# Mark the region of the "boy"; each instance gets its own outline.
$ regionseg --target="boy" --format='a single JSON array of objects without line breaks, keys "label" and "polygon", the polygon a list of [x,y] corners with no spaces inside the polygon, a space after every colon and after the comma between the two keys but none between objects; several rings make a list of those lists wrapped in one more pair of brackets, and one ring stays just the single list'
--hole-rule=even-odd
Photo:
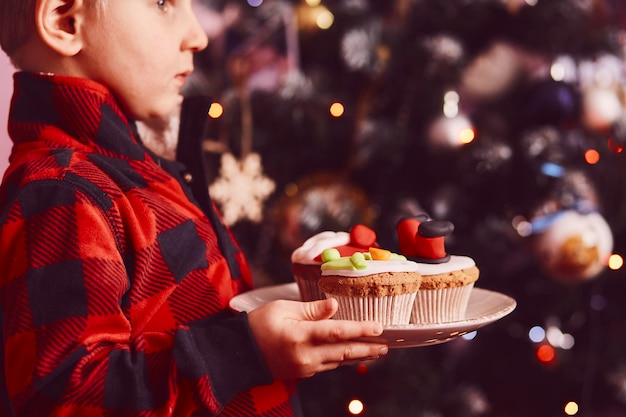
[{"label": "boy", "polygon": [[[193,68],[192,55],[206,46],[207,40],[192,11],[191,0],[1,0],[0,5],[0,43],[21,72],[17,73],[8,129],[14,145],[0,192],[0,324],[3,338],[0,353],[0,416],[210,416],[283,416],[299,414],[294,395],[294,380],[358,360],[375,358],[388,352],[385,344],[358,342],[353,339],[382,334],[378,323],[329,320],[337,306],[330,300],[309,303],[273,301],[247,314],[228,312],[228,301],[236,294],[251,288],[252,281],[244,257],[214,209],[208,196],[198,159],[201,145],[181,143],[178,154],[186,163],[164,159],[144,148],[136,132],[135,121],[148,122],[168,116],[181,102],[180,91]],[[193,101],[184,101],[182,111],[207,112]],[[181,129],[181,142],[187,131],[198,140],[198,128]]]}]

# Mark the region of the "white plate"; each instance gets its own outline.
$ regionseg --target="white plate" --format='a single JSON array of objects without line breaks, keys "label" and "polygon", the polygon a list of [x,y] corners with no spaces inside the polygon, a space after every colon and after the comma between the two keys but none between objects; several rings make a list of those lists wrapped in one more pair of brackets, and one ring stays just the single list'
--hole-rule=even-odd
[{"label": "white plate", "polygon": [[[512,312],[516,306],[516,301],[509,296],[496,292],[474,287],[471,293],[465,320],[444,323],[397,326],[386,326],[381,337],[365,338],[363,340],[381,340],[387,342],[390,348],[404,348],[433,345],[450,341],[496,321]],[[249,312],[270,301],[280,299],[300,301],[300,297],[296,282],[278,285],[263,287],[240,294],[231,299],[230,306],[232,310]]]}]

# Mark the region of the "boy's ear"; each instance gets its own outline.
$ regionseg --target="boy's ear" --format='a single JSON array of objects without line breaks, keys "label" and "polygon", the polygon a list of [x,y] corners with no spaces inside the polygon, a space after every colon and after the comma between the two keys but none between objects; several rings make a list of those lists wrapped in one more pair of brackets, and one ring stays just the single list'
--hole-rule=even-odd
[{"label": "boy's ear", "polygon": [[82,49],[82,21],[85,4],[84,0],[37,0],[35,15],[37,29],[42,40],[51,48],[61,55],[66,56],[74,56]]}]

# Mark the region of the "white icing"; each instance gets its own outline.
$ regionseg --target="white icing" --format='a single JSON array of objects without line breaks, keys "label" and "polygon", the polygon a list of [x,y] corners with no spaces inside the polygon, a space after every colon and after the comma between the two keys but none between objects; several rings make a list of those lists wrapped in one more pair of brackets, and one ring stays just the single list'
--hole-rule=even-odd
[{"label": "white icing", "polygon": [[350,235],[346,232],[323,231],[313,236],[306,240],[301,247],[297,248],[291,255],[291,261],[294,263],[306,264],[313,265],[322,263],[313,260],[326,249],[346,245],[350,243]]},{"label": "white icing", "polygon": [[421,275],[430,275],[443,274],[464,269],[470,268],[475,266],[475,262],[472,258],[465,256],[461,256],[451,255],[450,260],[446,262],[438,264],[418,263],[420,270]]},{"label": "white icing", "polygon": [[322,275],[331,275],[351,277],[358,277],[387,272],[420,272],[420,267],[416,262],[405,260],[366,260],[367,268],[357,270],[341,269],[322,269]]}]

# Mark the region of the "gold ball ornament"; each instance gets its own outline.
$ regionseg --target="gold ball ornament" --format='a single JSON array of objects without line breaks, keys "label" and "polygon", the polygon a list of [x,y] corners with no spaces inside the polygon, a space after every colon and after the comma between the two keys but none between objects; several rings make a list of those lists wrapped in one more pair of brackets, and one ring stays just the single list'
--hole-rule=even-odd
[{"label": "gold ball ornament", "polygon": [[554,214],[547,227],[542,231],[534,236],[533,251],[541,267],[547,275],[559,281],[571,284],[585,282],[597,277],[605,268],[613,247],[613,237],[610,227],[602,216],[598,212],[582,213],[572,210],[566,210]]}]

